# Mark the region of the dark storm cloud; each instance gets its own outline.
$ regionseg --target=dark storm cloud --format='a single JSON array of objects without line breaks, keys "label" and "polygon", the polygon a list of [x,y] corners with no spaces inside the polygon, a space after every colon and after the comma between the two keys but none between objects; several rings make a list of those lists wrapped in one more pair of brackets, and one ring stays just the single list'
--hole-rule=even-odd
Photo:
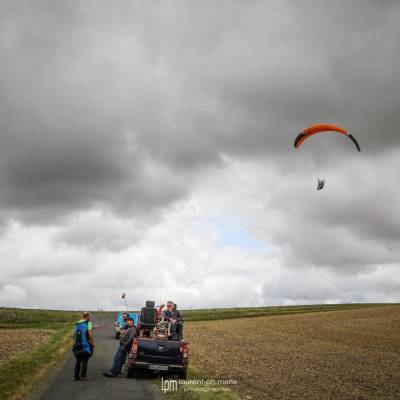
[{"label": "dark storm cloud", "polygon": [[186,190],[166,164],[160,174],[153,173],[155,162],[148,150],[136,142],[136,137],[162,131],[160,120],[164,105],[169,101],[168,88],[158,79],[152,65],[135,53],[134,42],[128,50],[119,41],[125,39],[129,42],[129,35],[120,35],[113,49],[113,38],[109,31],[100,28],[101,21],[92,16],[93,9],[84,5],[43,2],[37,5],[8,3],[2,3],[2,50],[1,71],[0,162],[1,204],[23,218],[50,219],[57,215],[99,204],[124,212],[163,205],[181,196]]},{"label": "dark storm cloud", "polygon": [[[189,189],[189,180],[178,189],[165,183],[155,197],[152,185],[142,173],[143,152],[177,176],[183,171],[219,161],[220,154],[284,156],[290,148],[294,135],[305,126],[316,121],[341,122],[353,131],[369,154],[399,145],[398,124],[398,105],[400,101],[398,21],[400,8],[396,2],[311,2],[304,1],[294,4],[279,2],[254,2],[244,7],[240,2],[206,3],[141,3],[37,2],[1,2],[0,118],[1,202],[3,207],[27,212],[39,209],[60,212],[87,207],[96,202],[103,202],[117,208],[130,202],[156,206],[173,201]],[[127,132],[136,147],[136,157],[132,157],[127,150]]]},{"label": "dark storm cloud", "polygon": [[[317,121],[337,122],[349,127],[360,140],[364,149],[374,153],[398,144],[397,119],[399,96],[397,73],[400,60],[399,56],[397,19],[400,9],[393,3],[378,4],[362,2],[340,3],[333,6],[327,2],[301,2],[289,5],[283,2],[271,3],[252,3],[252,7],[230,9],[230,19],[220,21],[219,30],[211,29],[202,36],[203,43],[214,34],[214,41],[206,46],[196,46],[199,41],[197,37],[192,38],[200,22],[187,26],[187,34],[181,39],[175,29],[166,34],[165,42],[171,37],[177,40],[183,50],[178,54],[171,52],[169,60],[185,79],[183,95],[191,95],[190,100],[203,99],[208,103],[208,121],[214,121],[215,131],[212,135],[219,150],[241,155],[268,154],[285,154],[292,144],[294,135],[306,126]],[[203,12],[198,18],[208,27],[213,18]]]}]

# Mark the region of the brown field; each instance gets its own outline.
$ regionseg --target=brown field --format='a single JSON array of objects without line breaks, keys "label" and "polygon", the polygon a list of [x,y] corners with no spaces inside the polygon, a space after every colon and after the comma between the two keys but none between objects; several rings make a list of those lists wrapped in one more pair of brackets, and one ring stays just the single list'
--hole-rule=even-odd
[{"label": "brown field", "polygon": [[244,399],[328,399],[335,400],[358,399],[400,399],[400,306],[390,307],[279,316],[273,316],[217,321],[187,323],[185,329],[191,348],[191,363],[207,372],[210,377],[225,379],[234,378],[239,382],[235,389]]},{"label": "brown field", "polygon": [[48,341],[53,336],[54,332],[50,330],[36,329],[0,329],[0,368],[6,362],[22,353],[33,351],[38,346]]}]

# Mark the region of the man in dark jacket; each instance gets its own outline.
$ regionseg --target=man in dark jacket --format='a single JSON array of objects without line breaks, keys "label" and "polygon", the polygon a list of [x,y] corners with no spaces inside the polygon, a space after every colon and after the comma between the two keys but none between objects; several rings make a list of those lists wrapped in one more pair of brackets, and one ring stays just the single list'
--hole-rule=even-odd
[{"label": "man in dark jacket", "polygon": [[128,321],[127,323],[127,319],[131,316],[126,312],[124,312],[122,318],[124,322],[123,328],[121,329],[126,330],[127,330],[129,326]]},{"label": "man in dark jacket", "polygon": [[137,336],[137,330],[134,324],[134,320],[129,316],[126,321],[127,323],[127,329],[122,333],[120,340],[119,347],[114,357],[113,364],[111,368],[110,373],[103,373],[104,376],[109,377],[115,377],[121,374],[121,369],[125,362],[126,357],[131,347],[135,337]]},{"label": "man in dark jacket", "polygon": [[183,317],[181,313],[177,310],[175,305],[172,301],[168,301],[167,304],[167,310],[163,312],[163,317],[166,321],[170,322],[171,332],[174,341],[175,340],[182,340],[183,338]]}]

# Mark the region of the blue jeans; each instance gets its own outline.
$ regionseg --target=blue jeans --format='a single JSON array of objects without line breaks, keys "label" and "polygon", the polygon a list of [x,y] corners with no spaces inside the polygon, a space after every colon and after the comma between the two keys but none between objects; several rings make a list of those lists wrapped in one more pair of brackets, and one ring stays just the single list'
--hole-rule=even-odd
[{"label": "blue jeans", "polygon": [[113,364],[111,369],[111,373],[115,375],[117,375],[121,374],[121,370],[123,365],[124,365],[127,353],[128,353],[128,349],[124,345],[120,345],[114,357]]}]

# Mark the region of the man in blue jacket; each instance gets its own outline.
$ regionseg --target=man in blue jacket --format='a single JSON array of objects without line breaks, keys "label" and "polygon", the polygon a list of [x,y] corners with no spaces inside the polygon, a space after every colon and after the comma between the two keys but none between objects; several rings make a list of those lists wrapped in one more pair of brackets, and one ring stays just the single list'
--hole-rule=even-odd
[{"label": "man in blue jacket", "polygon": [[74,345],[72,350],[76,358],[76,361],[74,371],[75,380],[86,380],[87,368],[89,359],[93,353],[94,342],[93,341],[93,330],[94,328],[90,319],[90,312],[84,312],[83,317],[76,325],[74,333]]},{"label": "man in blue jacket", "polygon": [[170,322],[171,332],[173,340],[182,340],[183,338],[183,317],[181,313],[177,310],[175,305],[172,301],[168,301],[167,304],[167,310],[163,312],[163,316],[164,320]]}]

